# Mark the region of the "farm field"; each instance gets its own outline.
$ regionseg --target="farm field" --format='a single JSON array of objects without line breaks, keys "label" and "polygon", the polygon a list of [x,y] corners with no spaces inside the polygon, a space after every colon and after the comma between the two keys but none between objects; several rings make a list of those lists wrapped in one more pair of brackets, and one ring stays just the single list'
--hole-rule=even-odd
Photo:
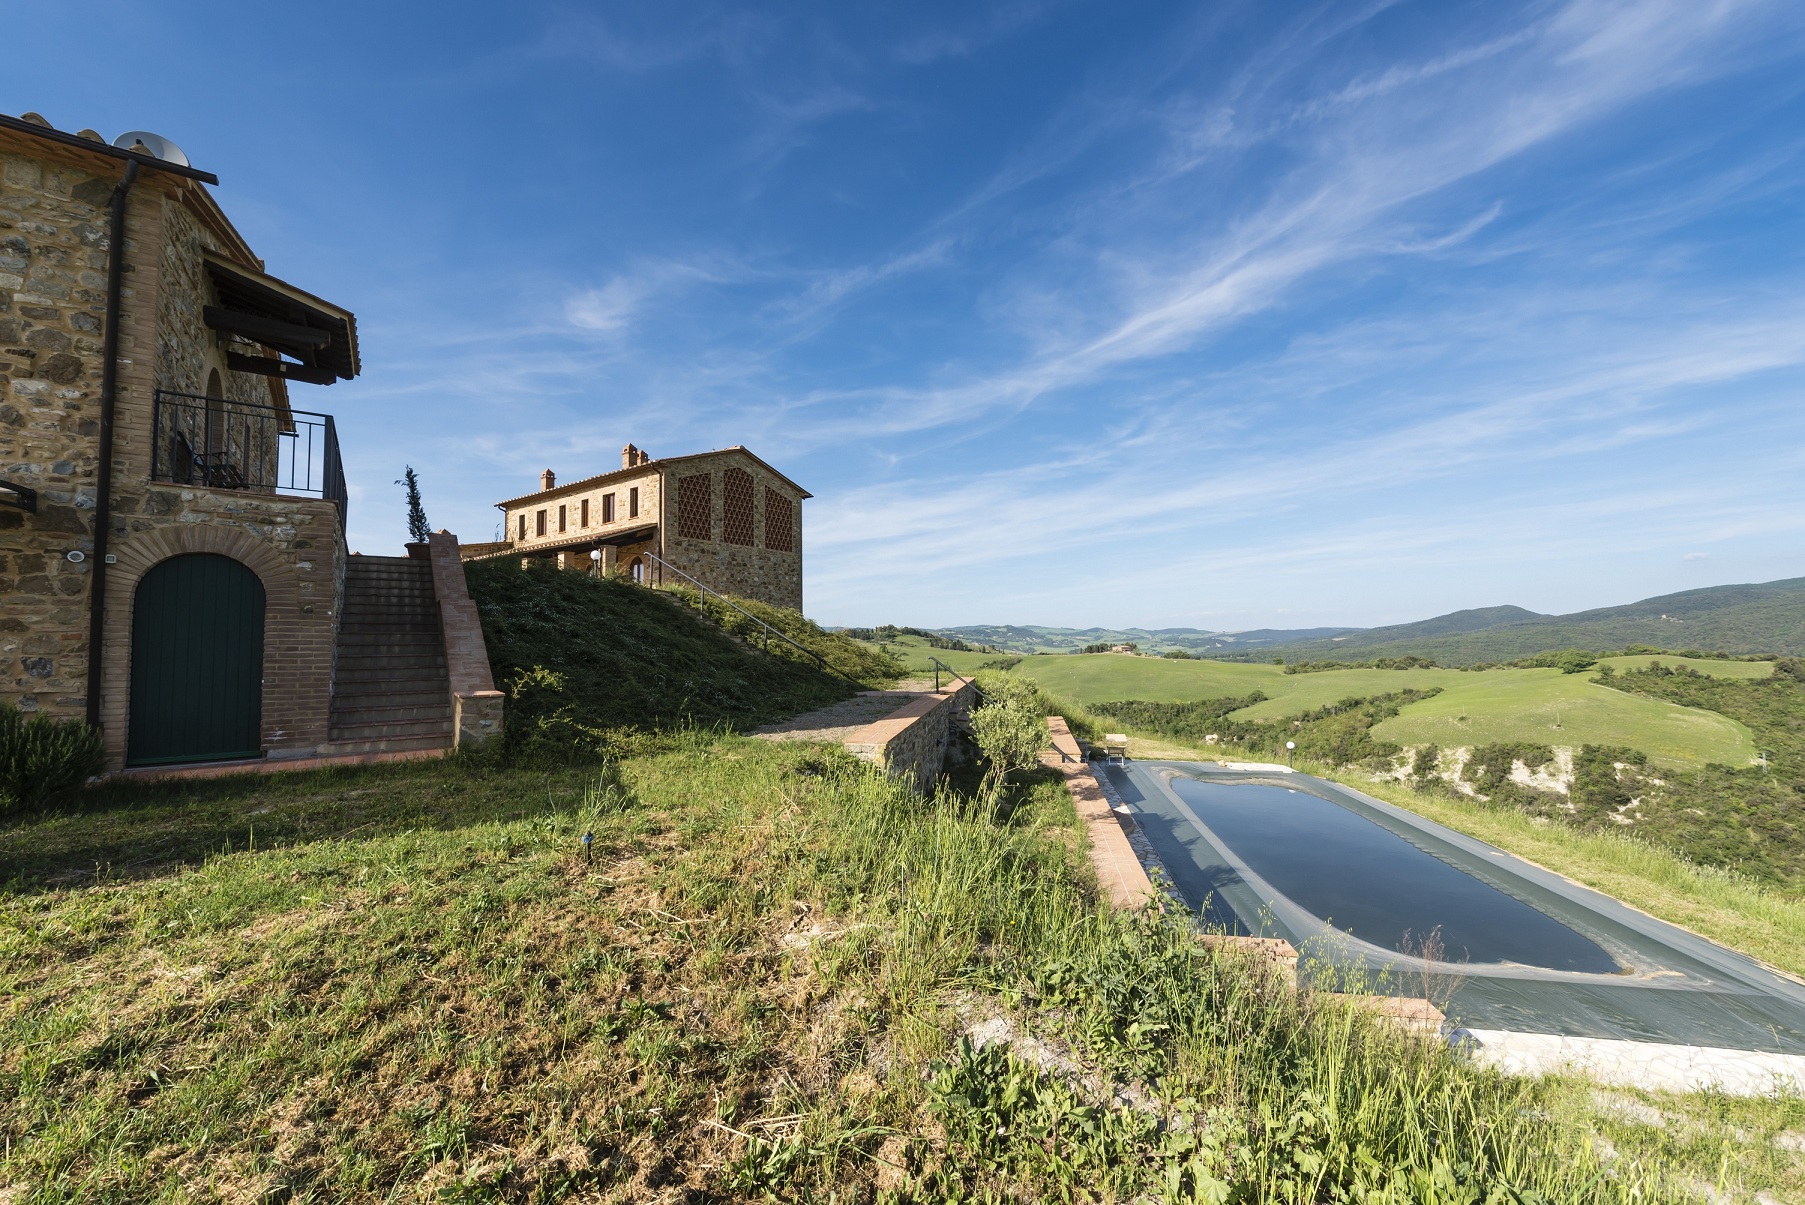
[{"label": "farm field", "polygon": [[1665,655],[1634,655],[1602,658],[1598,666],[1611,666],[1617,673],[1644,669],[1653,661],[1670,668],[1686,667],[1712,677],[1743,679],[1760,679],[1772,676],[1773,663],[1765,661],[1726,661]]},{"label": "farm field", "polygon": [[[1735,766],[1748,765],[1755,755],[1754,739],[1744,726],[1722,715],[1622,693],[1594,682],[1591,674],[1568,675],[1552,668],[1474,672],[1438,669],[1404,670],[1354,670],[1288,675],[1275,665],[1100,655],[1031,657],[1016,670],[1036,679],[1049,691],[1087,706],[1122,699],[1176,702],[1247,694],[1259,689],[1269,699],[1233,714],[1238,719],[1269,721],[1353,697],[1441,686],[1443,694],[1413,705],[1373,729],[1376,737],[1404,744],[1473,745],[1516,740],[1575,746],[1589,743],[1632,746],[1668,766],[1691,767],[1713,762]],[[1687,661],[1699,666],[1771,669],[1766,663]],[[1648,657],[1612,660],[1646,664]]]}]

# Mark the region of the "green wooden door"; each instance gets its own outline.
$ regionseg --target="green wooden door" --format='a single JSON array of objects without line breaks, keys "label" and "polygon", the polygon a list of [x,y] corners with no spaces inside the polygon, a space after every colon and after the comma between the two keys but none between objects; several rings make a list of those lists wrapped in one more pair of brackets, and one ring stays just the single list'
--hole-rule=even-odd
[{"label": "green wooden door", "polygon": [[256,757],[261,755],[261,697],[265,592],[255,573],[238,561],[215,554],[187,554],[158,563],[141,580],[134,600],[129,764],[147,764]]}]

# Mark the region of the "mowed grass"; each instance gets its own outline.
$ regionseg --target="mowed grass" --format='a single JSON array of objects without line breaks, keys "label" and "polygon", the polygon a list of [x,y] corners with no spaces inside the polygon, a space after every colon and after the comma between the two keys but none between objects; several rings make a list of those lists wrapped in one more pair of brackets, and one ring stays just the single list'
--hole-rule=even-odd
[{"label": "mowed grass", "polygon": [[[1440,686],[1442,694],[1411,706],[1373,729],[1378,738],[1409,745],[1435,744],[1446,747],[1527,741],[1553,745],[1625,745],[1642,750],[1664,766],[1693,767],[1713,762],[1741,767],[1755,759],[1755,742],[1745,726],[1716,713],[1673,705],[1601,686],[1588,674],[1566,674],[1554,669],[1506,669],[1476,672],[1439,669],[1334,671],[1286,675],[1278,665],[1178,660],[1103,654],[1035,657],[1025,660],[1015,671],[1034,678],[1050,691],[1088,706],[1128,698],[1170,703],[1264,692],[1268,700],[1233,713],[1234,718],[1268,722],[1353,697]],[[1700,666],[1754,664],[1699,661]]]}]

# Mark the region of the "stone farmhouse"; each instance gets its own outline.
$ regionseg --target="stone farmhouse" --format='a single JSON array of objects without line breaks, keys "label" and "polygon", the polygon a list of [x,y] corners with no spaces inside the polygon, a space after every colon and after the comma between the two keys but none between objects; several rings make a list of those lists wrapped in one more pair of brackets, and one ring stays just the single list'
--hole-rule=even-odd
[{"label": "stone farmhouse", "polygon": [[506,540],[464,547],[465,559],[505,556],[553,559],[562,567],[622,574],[647,585],[683,585],[698,582],[712,590],[799,610],[802,606],[802,502],[812,495],[743,447],[658,459],[630,444],[623,449],[620,469],[559,486],[551,469],[542,473],[540,490],[495,504],[504,513]]},{"label": "stone farmhouse", "polygon": [[204,186],[218,182],[155,134],[126,134],[110,144],[93,131],[65,132],[30,114],[0,118],[0,702],[60,716],[84,716],[102,731],[111,768],[218,760],[383,754],[439,748],[496,730],[500,711],[459,565],[455,538],[443,533],[401,558],[347,556],[344,532],[346,490],[334,418],[291,404],[291,385],[325,386],[360,373],[357,321],[350,311],[271,275]]}]

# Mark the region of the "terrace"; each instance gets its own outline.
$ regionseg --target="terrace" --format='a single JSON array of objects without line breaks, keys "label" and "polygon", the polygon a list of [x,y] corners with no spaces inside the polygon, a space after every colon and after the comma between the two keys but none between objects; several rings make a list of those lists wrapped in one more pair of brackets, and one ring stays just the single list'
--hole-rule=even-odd
[{"label": "terrace", "polygon": [[336,503],[342,523],[347,503],[347,491],[334,420],[331,415],[239,402],[224,398],[158,390],[153,399],[152,480],[211,489],[318,498]]}]

